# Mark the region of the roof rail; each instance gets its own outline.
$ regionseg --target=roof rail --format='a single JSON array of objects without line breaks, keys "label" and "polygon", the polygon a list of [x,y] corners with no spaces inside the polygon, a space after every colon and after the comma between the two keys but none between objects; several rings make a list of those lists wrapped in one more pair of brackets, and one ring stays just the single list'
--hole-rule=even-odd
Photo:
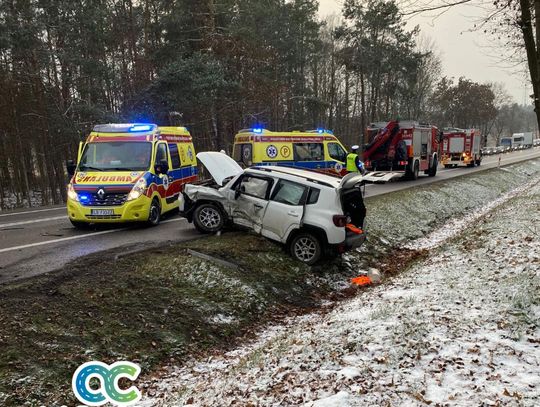
[{"label": "roof rail", "polygon": [[[298,174],[291,173],[281,170],[287,168],[306,171],[307,173],[311,170],[304,168],[292,166],[284,165],[277,166],[273,165],[264,166],[266,165],[258,166],[251,167],[251,169],[254,169],[267,172],[277,172],[289,175],[298,177],[317,184],[326,186],[334,188],[331,184],[305,176]],[[337,175],[336,176],[329,174],[320,174],[323,175],[328,176],[336,178],[342,178]]]}]

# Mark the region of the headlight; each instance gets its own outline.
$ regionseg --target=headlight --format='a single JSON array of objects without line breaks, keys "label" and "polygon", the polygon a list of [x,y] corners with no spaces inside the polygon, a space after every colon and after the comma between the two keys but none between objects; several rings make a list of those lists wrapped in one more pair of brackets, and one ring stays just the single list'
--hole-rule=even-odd
[{"label": "headlight", "polygon": [[134,186],[128,195],[127,200],[128,201],[134,200],[138,198],[146,193],[147,184],[145,179],[144,178],[140,178],[135,184]]},{"label": "headlight", "polygon": [[78,202],[79,200],[78,194],[77,193],[74,189],[72,183],[68,184],[67,193],[69,199],[73,200]]}]

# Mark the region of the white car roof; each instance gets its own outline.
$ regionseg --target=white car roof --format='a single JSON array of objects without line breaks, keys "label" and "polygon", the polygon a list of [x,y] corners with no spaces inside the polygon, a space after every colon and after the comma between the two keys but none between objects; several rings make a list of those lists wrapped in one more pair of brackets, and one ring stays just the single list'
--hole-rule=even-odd
[{"label": "white car roof", "polygon": [[342,178],[336,176],[336,177],[313,171],[280,166],[260,166],[247,169],[251,172],[256,172],[262,175],[268,175],[268,172],[277,173],[290,176],[291,181],[295,178],[301,178],[304,180],[326,185],[333,188],[339,188],[341,183]]}]

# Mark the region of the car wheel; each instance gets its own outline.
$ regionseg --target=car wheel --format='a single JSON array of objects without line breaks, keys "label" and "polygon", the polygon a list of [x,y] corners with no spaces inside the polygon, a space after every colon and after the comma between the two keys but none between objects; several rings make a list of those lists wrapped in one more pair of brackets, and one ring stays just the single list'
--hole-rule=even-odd
[{"label": "car wheel", "polygon": [[292,257],[306,264],[311,265],[315,264],[321,257],[321,245],[319,239],[313,235],[309,233],[300,233],[292,239],[289,248]]},{"label": "car wheel", "polygon": [[77,229],[84,230],[86,230],[90,228],[90,224],[86,222],[77,221],[70,219],[71,224]]},{"label": "car wheel", "polygon": [[213,233],[217,232],[223,228],[224,222],[224,217],[222,212],[216,205],[212,204],[202,204],[197,207],[194,212],[193,221],[196,228],[199,232],[204,233]]},{"label": "car wheel", "polygon": [[161,210],[160,205],[157,199],[154,198],[150,206],[148,219],[146,223],[150,226],[154,226],[158,225],[161,219]]}]

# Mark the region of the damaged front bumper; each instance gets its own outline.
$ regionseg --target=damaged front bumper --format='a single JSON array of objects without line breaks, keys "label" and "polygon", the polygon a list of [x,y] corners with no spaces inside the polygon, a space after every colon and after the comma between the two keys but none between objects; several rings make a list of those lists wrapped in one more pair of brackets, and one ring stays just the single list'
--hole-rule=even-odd
[{"label": "damaged front bumper", "polygon": [[193,201],[183,192],[181,192],[178,199],[179,203],[179,213],[180,215],[188,220],[188,222],[192,223],[193,219],[193,214],[195,206]]}]

